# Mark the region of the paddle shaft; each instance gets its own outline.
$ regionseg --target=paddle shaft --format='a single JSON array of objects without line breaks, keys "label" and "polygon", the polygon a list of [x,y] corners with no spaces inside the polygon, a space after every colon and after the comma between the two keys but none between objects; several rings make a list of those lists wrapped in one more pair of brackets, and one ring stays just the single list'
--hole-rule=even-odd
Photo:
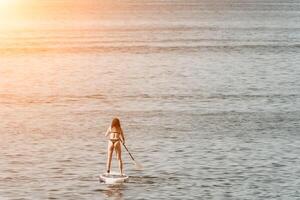
[{"label": "paddle shaft", "polygon": [[125,144],[122,142],[122,143],[126,150],[129,154],[133,161],[135,161],[135,160],[132,155],[129,151]]}]

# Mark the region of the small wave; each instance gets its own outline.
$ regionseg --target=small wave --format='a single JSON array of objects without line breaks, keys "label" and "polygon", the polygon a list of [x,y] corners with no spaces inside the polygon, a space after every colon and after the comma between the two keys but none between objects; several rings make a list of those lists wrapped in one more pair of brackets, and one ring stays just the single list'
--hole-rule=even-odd
[{"label": "small wave", "polygon": [[278,98],[296,98],[300,96],[296,94],[228,94],[230,95],[222,94],[216,94],[214,95],[208,96],[205,98],[210,99],[240,99],[247,100],[263,98],[273,98],[271,99]]},{"label": "small wave", "polygon": [[262,99],[266,99],[273,98],[271,99],[282,98],[299,98],[300,96],[297,94],[214,94],[210,95],[182,94],[162,94],[156,95],[141,94],[137,95],[127,95],[122,97],[125,99],[133,100],[142,99],[163,100],[192,100],[190,99],[202,101],[213,100],[224,100],[228,99],[232,100],[237,99],[245,100]]},{"label": "small wave", "polygon": [[96,100],[105,99],[104,95],[97,94],[85,95],[70,95],[50,96],[32,96],[5,94],[0,94],[0,103],[5,104],[23,104],[21,105],[28,104],[43,104],[62,103],[71,102],[85,100],[90,100],[88,99]]},{"label": "small wave", "polygon": [[170,46],[143,45],[115,46],[72,46],[50,47],[31,47],[17,48],[19,47],[11,48],[6,48],[4,47],[0,48],[0,53],[4,55],[26,54],[45,53],[62,53],[66,54],[81,53],[79,54],[86,53],[130,53],[141,54],[150,53],[173,52],[196,52],[204,50],[219,51],[239,51],[242,49],[263,49],[276,50],[281,49],[300,48],[300,44],[241,44],[227,45],[221,44],[219,45],[204,45],[186,46],[182,45]]},{"label": "small wave", "polygon": [[129,183],[133,183],[146,184],[153,184],[159,182],[160,178],[159,177],[149,176],[130,176],[129,179]]}]

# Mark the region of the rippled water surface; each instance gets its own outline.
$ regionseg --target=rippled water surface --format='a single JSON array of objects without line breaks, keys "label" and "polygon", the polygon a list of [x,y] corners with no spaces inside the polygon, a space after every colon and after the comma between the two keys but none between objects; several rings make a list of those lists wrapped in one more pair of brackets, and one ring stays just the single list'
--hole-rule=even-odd
[{"label": "rippled water surface", "polygon": [[[73,1],[69,0],[55,1],[45,0],[20,5],[14,12],[19,12],[18,17],[9,16],[11,23],[0,30],[0,147],[1,151],[0,168],[0,199],[200,199],[300,199],[300,193],[300,56],[300,2],[291,0],[287,1],[187,1]],[[123,157],[125,164],[125,173],[130,176],[129,182],[122,185],[107,185],[98,183],[98,175],[105,171],[107,141],[103,135],[113,116],[120,116],[128,147],[134,156],[144,167],[143,171],[136,171],[127,152],[123,148]],[[117,161],[113,160],[113,170],[117,171]],[[7,22],[1,18],[0,24]]]}]

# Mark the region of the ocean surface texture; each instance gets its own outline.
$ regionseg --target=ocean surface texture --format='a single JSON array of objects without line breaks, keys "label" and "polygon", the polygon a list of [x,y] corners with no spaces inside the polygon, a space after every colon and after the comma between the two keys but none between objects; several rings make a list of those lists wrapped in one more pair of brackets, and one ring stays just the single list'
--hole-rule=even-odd
[{"label": "ocean surface texture", "polygon": [[[300,199],[300,2],[296,0],[180,0],[128,1],[90,0],[84,1],[60,0],[20,1],[11,6],[11,12],[1,12],[0,27],[0,200],[80,199],[89,200],[113,199],[118,200],[188,199],[239,200],[293,200]],[[136,160],[144,166],[144,171],[136,171],[128,153],[123,149],[125,173],[130,176],[129,182],[122,185],[99,184],[98,175],[105,171],[107,141],[104,134],[114,115],[120,117],[126,138],[126,144]],[[113,171],[118,171],[117,163],[114,155]]]}]

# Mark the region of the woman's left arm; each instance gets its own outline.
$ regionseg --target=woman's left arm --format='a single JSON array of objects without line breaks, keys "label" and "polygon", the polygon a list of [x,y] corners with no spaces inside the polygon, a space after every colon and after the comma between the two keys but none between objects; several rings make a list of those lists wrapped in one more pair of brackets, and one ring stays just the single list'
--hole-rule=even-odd
[{"label": "woman's left arm", "polygon": [[109,134],[110,132],[110,127],[109,127],[106,132],[105,135],[106,138]]}]

